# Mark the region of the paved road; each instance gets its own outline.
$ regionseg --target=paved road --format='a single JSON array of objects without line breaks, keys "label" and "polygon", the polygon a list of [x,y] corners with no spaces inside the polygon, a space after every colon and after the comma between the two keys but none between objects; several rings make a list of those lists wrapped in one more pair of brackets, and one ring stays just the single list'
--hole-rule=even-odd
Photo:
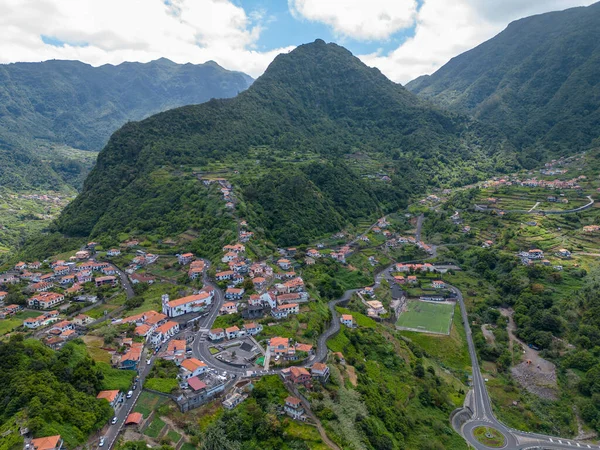
[{"label": "paved road", "polygon": [[577,208],[566,210],[539,210],[533,209],[538,205],[536,204],[531,210],[504,210],[496,208],[489,208],[486,206],[474,205],[475,211],[494,211],[508,213],[531,214],[548,214],[555,215],[576,213],[590,208],[595,202],[590,195],[586,197],[589,201],[587,204]]},{"label": "paved road", "polygon": [[505,436],[506,442],[505,449],[528,449],[541,448],[546,449],[583,448],[600,449],[598,445],[583,443],[570,439],[547,436],[535,433],[529,433],[520,431],[507,427],[495,418],[490,399],[480,368],[473,340],[466,309],[461,291],[449,285],[449,289],[455,293],[461,309],[461,316],[466,333],[468,349],[471,360],[473,384],[472,396],[470,394],[470,407],[472,411],[472,418],[464,424],[460,430],[463,436],[471,446],[479,450],[485,450],[489,448],[476,440],[473,434],[474,429],[480,426],[486,426],[494,428],[499,431]]},{"label": "paved road", "polygon": [[[113,447],[120,432],[124,425],[126,418],[132,411],[142,391],[143,382],[150,371],[155,359],[154,357],[151,359],[150,364],[146,364],[146,360],[143,356],[139,364],[139,380],[137,384],[137,389],[133,391],[133,396],[129,399],[125,399],[123,403],[118,408],[114,415],[117,417],[117,423],[113,425],[109,425],[107,430],[104,435],[106,441],[104,447],[109,450]],[[97,442],[93,443],[97,446]]]},{"label": "paved road", "polygon": [[422,214],[418,216],[417,221],[416,231],[415,235],[415,239],[419,242],[421,241],[421,232],[424,219],[424,214]]}]

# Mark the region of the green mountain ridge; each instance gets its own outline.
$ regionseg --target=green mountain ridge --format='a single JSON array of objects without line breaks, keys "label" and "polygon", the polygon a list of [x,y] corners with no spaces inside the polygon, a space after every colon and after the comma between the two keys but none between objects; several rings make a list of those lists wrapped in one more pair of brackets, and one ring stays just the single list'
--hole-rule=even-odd
[{"label": "green mountain ridge", "polygon": [[555,153],[571,153],[587,148],[600,134],[600,2],[589,6],[532,16],[513,22],[501,33],[484,43],[452,59],[432,75],[419,77],[406,85],[407,89],[439,105],[457,111],[470,114],[478,120],[496,125],[508,136],[517,147],[529,149],[528,153],[539,162],[539,149],[547,149]]},{"label": "green mountain ridge", "polygon": [[[202,171],[217,162],[240,173],[235,182],[242,201],[240,212],[265,231],[266,236],[280,243],[291,243],[294,237],[304,241],[358,219],[371,216],[380,208],[397,208],[406,204],[410,193],[421,190],[427,185],[457,185],[476,180],[492,172],[511,170],[518,166],[513,148],[501,134],[462,115],[449,113],[423,102],[401,86],[390,81],[376,69],[369,68],[343,47],[318,40],[277,57],[262,76],[247,90],[232,99],[212,100],[204,104],[179,108],[155,115],[143,121],[128,123],[115,133],[99,156],[97,164],[90,174],[79,197],[66,208],[57,223],[57,230],[71,236],[100,236],[121,231],[152,232],[160,218],[142,223],[131,212],[131,207],[143,215],[138,205],[165,195],[153,175],[161,172],[160,178],[171,186],[169,204],[152,205],[162,211],[175,212],[192,206],[182,197],[185,175],[194,169]],[[392,176],[389,184],[371,181],[349,164],[346,157],[357,152],[368,156]],[[338,195],[340,190],[322,181],[344,178],[345,196]],[[258,163],[250,156],[254,148],[266,148],[266,157]],[[302,223],[302,234],[292,232],[295,223]],[[313,155],[306,159],[289,160],[295,155]],[[282,154],[288,160],[273,160],[275,154]],[[181,232],[193,222],[180,223]],[[322,164],[321,173],[317,173],[314,164]],[[140,199],[140,184],[147,190]],[[355,205],[350,215],[347,205]]]},{"label": "green mountain ridge", "polygon": [[[44,164],[39,156],[40,148],[47,152],[58,146],[84,150],[98,151],[105,145],[112,133],[128,121],[139,120],[161,111],[188,104],[201,103],[216,97],[231,97],[246,89],[254,80],[245,74],[225,70],[212,61],[205,64],[177,64],[163,58],[149,63],[126,63],[96,67],[77,61],[65,61],[53,60],[40,63],[19,63],[0,65],[0,164],[0,179],[14,189],[45,188],[59,189],[66,184],[81,185],[80,177],[89,171],[89,166],[84,164],[74,172],[62,167],[69,158],[52,158],[49,164]],[[35,173],[22,167],[19,161],[26,159],[36,168]],[[70,158],[77,163],[77,158]]]}]

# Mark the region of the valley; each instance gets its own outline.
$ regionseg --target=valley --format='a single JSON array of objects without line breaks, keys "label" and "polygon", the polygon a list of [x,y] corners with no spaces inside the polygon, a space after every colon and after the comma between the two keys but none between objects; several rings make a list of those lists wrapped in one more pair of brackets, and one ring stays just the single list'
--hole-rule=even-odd
[{"label": "valley", "polygon": [[[259,78],[221,68],[216,62],[179,64],[163,58],[149,62],[95,65],[58,60],[0,65],[0,389],[0,450],[287,450],[600,449],[600,156],[596,74],[599,4],[518,19],[498,35],[403,86],[388,79],[390,65],[380,63],[403,55],[381,50],[366,56],[320,39],[267,53],[259,35],[280,19],[224,1],[218,7],[232,6],[234,31],[217,21],[221,40],[245,41],[235,53]],[[164,2],[161,11],[189,42],[184,47],[203,61],[213,44],[194,27],[189,4]],[[91,48],[42,35],[43,46],[86,54]],[[428,2],[415,6],[415,35],[398,48],[420,40]],[[289,2],[287,13],[319,23]],[[173,38],[156,29],[166,43]]]}]

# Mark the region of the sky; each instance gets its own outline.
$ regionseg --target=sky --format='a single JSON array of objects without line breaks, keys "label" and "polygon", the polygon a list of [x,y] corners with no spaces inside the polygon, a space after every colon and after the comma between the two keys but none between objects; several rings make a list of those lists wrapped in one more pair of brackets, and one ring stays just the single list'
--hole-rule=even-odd
[{"label": "sky", "polygon": [[132,61],[146,62],[163,57],[179,63],[202,63],[212,59],[227,69],[243,71],[254,77],[259,77],[277,54],[290,51],[298,45],[319,39],[343,45],[368,65],[376,67],[395,82],[405,83],[421,75],[432,73],[453,57],[489,39],[504,29],[511,21],[534,14],[592,4],[591,0],[0,0],[0,63],[42,61],[52,59],[68,59],[79,60],[95,66]]}]

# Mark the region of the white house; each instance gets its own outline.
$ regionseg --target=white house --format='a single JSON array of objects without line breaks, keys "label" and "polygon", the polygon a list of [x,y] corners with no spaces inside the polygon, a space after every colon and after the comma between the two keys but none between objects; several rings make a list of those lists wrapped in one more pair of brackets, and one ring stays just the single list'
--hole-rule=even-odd
[{"label": "white house", "polygon": [[248,335],[256,335],[262,332],[263,328],[261,324],[258,324],[253,322],[244,325],[244,329]]},{"label": "white house", "polygon": [[177,333],[179,332],[179,325],[177,322],[169,321],[156,328],[152,334],[151,339],[152,344],[156,346],[161,344]]},{"label": "white house", "polygon": [[225,329],[225,332],[227,339],[232,339],[237,338],[240,333],[240,331],[239,327],[235,326],[233,326]]},{"label": "white house", "polygon": [[188,380],[188,379],[202,374],[208,370],[208,366],[203,362],[195,358],[190,358],[182,361],[180,368],[181,368],[181,378],[184,380]]},{"label": "white house", "polygon": [[304,409],[300,400],[296,397],[288,396],[285,400],[284,410],[286,414],[294,419],[299,420],[304,420],[305,416],[304,415]]},{"label": "white house", "polygon": [[287,318],[289,314],[299,314],[299,305],[296,303],[287,304],[281,305],[277,308],[272,309],[271,313],[274,318],[279,319],[283,318]]},{"label": "white house", "polygon": [[350,328],[351,328],[355,325],[354,324],[353,316],[348,314],[343,314],[340,318],[340,322],[346,326]]},{"label": "white house", "polygon": [[223,328],[214,328],[209,331],[209,335],[208,336],[211,341],[216,341],[221,340],[225,338],[225,332]]},{"label": "white house", "polygon": [[214,292],[212,289],[204,289],[195,295],[187,296],[173,301],[169,301],[169,296],[165,294],[162,297],[162,311],[169,317],[176,317],[185,314],[195,312],[200,312],[204,310],[212,304]]}]

